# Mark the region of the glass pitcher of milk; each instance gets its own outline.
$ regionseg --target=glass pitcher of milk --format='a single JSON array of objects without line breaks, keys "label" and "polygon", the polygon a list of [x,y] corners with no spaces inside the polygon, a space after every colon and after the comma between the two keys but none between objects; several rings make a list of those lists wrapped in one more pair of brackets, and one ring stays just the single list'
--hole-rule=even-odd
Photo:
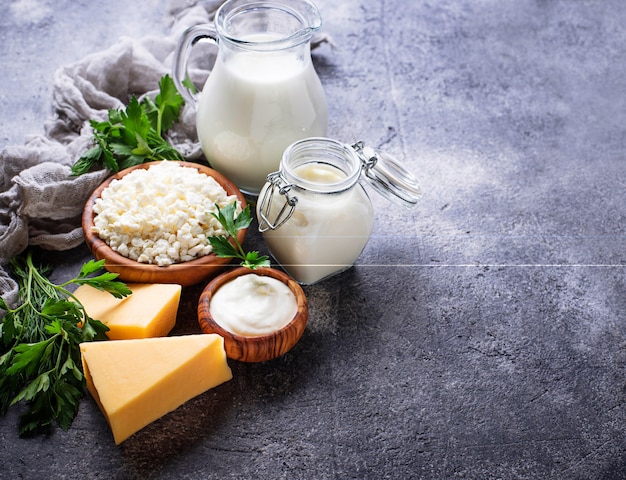
[{"label": "glass pitcher of milk", "polygon": [[279,170],[269,175],[257,201],[257,214],[259,229],[273,257],[300,284],[313,284],[350,268],[356,261],[368,242],[374,223],[374,209],[369,197],[360,180],[369,185],[389,199],[408,207],[416,205],[421,197],[421,188],[416,178],[389,155],[367,147],[361,142],[349,145],[327,138],[309,138],[295,142],[285,150]]},{"label": "glass pitcher of milk", "polygon": [[[309,41],[322,24],[318,9],[307,0],[228,0],[217,10],[213,25],[200,25],[189,28],[183,35],[174,54],[173,67],[173,80],[185,100],[196,106],[196,126],[202,150],[210,165],[233,181],[245,193],[256,196],[265,182],[267,175],[278,168],[283,152],[288,145],[302,138],[325,135],[327,128],[327,105],[323,87],[312,63]],[[192,47],[201,39],[216,45],[218,49],[215,62],[199,96],[184,85]]]}]

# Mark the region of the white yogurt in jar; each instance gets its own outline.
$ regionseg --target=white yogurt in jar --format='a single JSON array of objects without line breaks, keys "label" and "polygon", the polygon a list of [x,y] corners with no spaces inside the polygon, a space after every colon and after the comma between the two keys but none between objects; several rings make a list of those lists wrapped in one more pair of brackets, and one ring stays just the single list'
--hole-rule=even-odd
[{"label": "white yogurt in jar", "polygon": [[216,323],[226,330],[241,336],[258,336],[274,332],[284,327],[295,317],[298,307],[295,295],[286,284],[272,277],[250,273],[237,277],[221,286],[215,293],[211,299],[209,308],[212,316]]},{"label": "white yogurt in jar", "polygon": [[[339,193],[319,194],[295,190],[298,201],[293,214],[288,221],[275,230],[268,230],[263,232],[264,239],[272,254],[285,270],[299,282],[305,284],[311,284],[348,268],[354,264],[366,245],[373,228],[374,218],[373,207],[365,190],[357,183],[353,188]],[[339,184],[346,176],[340,169],[325,163],[309,162],[294,168],[295,175],[304,181],[325,185]],[[275,190],[272,200],[272,211],[268,214],[274,218],[285,201]],[[271,187],[267,183],[259,197],[264,198],[266,189]]]}]

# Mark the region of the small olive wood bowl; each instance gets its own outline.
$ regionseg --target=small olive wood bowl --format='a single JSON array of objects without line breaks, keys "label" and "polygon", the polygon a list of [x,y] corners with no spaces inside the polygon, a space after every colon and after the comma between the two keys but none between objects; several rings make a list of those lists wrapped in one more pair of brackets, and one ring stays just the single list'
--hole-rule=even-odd
[{"label": "small olive wood bowl", "polygon": [[[244,362],[262,362],[274,359],[281,356],[290,350],[300,339],[305,329],[308,318],[308,303],[305,295],[300,285],[287,274],[279,270],[271,268],[258,268],[253,270],[242,267],[237,267],[214,278],[205,288],[200,297],[198,305],[198,320],[203,333],[216,333],[223,336],[227,358]],[[213,296],[221,286],[239,276],[251,273],[272,277],[286,284],[296,296],[297,306],[297,311],[293,319],[281,329],[268,334],[256,336],[242,336],[231,332],[221,327],[213,318],[210,311],[210,303]]]},{"label": "small olive wood bowl", "polygon": [[[95,201],[114,179],[118,179],[136,169],[146,169],[159,162],[149,162],[123,170],[111,176],[96,188],[85,204],[82,216],[82,227],[86,243],[88,247],[97,260],[105,259],[104,268],[109,271],[118,274],[120,280],[136,283],[167,283],[185,286],[195,285],[216,275],[230,262],[231,258],[221,258],[212,253],[189,261],[166,266],[142,263],[127,258],[116,252],[103,240],[92,231],[95,215],[93,210]],[[229,195],[235,195],[244,209],[246,205],[246,199],[233,182],[218,172],[204,165],[188,162],[180,161],[179,165],[190,168],[194,168],[200,172],[212,177],[222,186]],[[248,229],[240,229],[237,235],[238,242],[243,243]]]}]

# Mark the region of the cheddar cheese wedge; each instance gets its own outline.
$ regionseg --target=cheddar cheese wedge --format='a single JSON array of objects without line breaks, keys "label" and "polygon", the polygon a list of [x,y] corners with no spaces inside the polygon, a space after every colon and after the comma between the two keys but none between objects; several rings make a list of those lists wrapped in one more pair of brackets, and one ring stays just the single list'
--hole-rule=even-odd
[{"label": "cheddar cheese wedge", "polygon": [[156,337],[165,336],[174,328],[180,299],[182,286],[174,284],[131,284],[127,285],[133,294],[121,299],[114,298],[110,293],[101,291],[88,285],[81,285],[74,293],[75,297],[79,300],[90,317],[101,321],[109,327],[107,335],[110,340]]},{"label": "cheddar cheese wedge", "polygon": [[215,334],[197,334],[191,335],[140,339],[87,342],[81,344],[82,363],[88,389],[106,418],[112,431],[115,443],[119,444],[138,431],[198,395],[231,379],[232,373],[227,363],[223,338]]}]

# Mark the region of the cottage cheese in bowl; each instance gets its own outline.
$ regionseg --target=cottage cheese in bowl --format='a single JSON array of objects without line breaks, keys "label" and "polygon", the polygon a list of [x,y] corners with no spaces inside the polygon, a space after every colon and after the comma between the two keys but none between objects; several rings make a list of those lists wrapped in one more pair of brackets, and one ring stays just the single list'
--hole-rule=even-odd
[{"label": "cottage cheese in bowl", "polygon": [[[165,266],[188,261],[210,254],[212,249],[207,237],[227,234],[212,213],[217,213],[217,205],[221,208],[238,200],[236,195],[230,195],[214,178],[195,169],[182,166],[177,161],[161,161],[145,169],[137,169],[110,183],[95,201],[93,207],[94,215],[92,231],[120,255],[141,263]],[[238,201],[237,214],[241,207]]]},{"label": "cottage cheese in bowl", "polygon": [[[118,275],[120,280],[137,283],[171,283],[188,286],[204,282],[221,272],[232,259],[216,255],[210,246],[209,237],[227,234],[212,213],[229,205],[235,205],[235,215],[248,206],[245,197],[233,182],[222,174],[205,165],[183,161],[156,161],[130,167],[111,176],[95,189],[85,203],[81,221],[86,245],[97,260],[104,260],[104,269]],[[246,237],[247,227],[237,231],[237,240],[241,245]]]}]

